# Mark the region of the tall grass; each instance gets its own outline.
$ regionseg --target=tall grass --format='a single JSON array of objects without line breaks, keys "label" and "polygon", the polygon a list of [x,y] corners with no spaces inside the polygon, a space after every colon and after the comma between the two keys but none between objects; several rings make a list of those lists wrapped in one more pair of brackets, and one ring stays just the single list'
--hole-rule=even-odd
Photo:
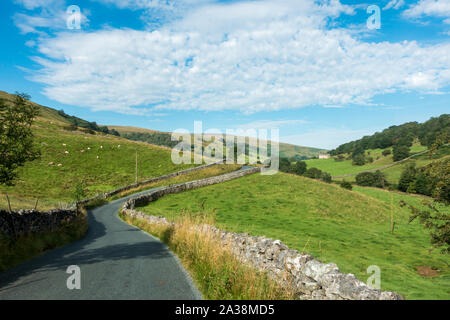
[{"label": "tall grass", "polygon": [[292,299],[294,295],[288,289],[281,287],[278,283],[271,279],[266,274],[244,264],[233,255],[231,248],[224,246],[214,233],[203,230],[199,231],[201,225],[214,223],[213,215],[183,213],[175,220],[172,226],[150,223],[146,220],[135,218],[120,214],[125,221],[161,239],[178,256],[185,267],[190,273],[205,299],[218,300],[234,300],[247,299],[251,300]]},{"label": "tall grass", "polygon": [[84,236],[88,228],[87,213],[83,210],[74,220],[63,225],[59,228],[51,232],[35,233],[31,233],[13,238],[5,236],[0,236],[0,272],[4,271],[34,257],[48,251],[65,245],[79,239]]}]

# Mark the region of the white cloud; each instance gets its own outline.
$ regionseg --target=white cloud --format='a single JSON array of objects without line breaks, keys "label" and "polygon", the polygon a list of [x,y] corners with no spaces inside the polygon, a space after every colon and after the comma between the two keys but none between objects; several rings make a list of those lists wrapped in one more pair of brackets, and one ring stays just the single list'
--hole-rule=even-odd
[{"label": "white cloud", "polygon": [[404,6],[405,3],[404,0],[391,0],[383,9],[383,10],[387,10],[392,8],[393,9],[397,10],[403,6]]},{"label": "white cloud", "polygon": [[[21,33],[25,34],[30,33],[35,33],[41,35],[46,35],[47,30],[64,30],[67,26],[66,22],[69,15],[66,11],[67,7],[64,0],[16,0],[17,3],[23,5],[25,9],[30,10],[25,13],[16,13],[13,17],[15,25],[20,29]],[[81,20],[80,21],[82,25],[86,25],[89,21],[87,17],[88,12],[82,10],[80,16]]]},{"label": "white cloud", "polygon": [[321,148],[330,150],[335,148],[344,143],[355,140],[359,139],[366,135],[371,135],[378,130],[369,130],[371,129],[362,130],[334,129],[330,128],[329,129],[325,129],[313,131],[302,134],[280,137],[280,141],[283,142],[303,146],[313,146],[317,148]]},{"label": "white cloud", "polygon": [[424,16],[446,17],[450,17],[450,0],[420,0],[419,2],[411,6],[406,10],[403,13],[404,16],[410,18],[420,18]]},{"label": "white cloud", "polygon": [[15,4],[16,3],[25,7],[26,9],[31,10],[42,7],[49,8],[52,6],[60,4],[64,2],[63,0],[15,0]]},{"label": "white cloud", "polygon": [[45,58],[34,58],[42,67],[32,78],[46,85],[44,93],[51,99],[67,104],[89,107],[95,110],[109,110],[121,112],[137,112],[138,106],[145,106],[152,109],[193,110],[239,110],[246,113],[304,107],[313,105],[340,106],[351,104],[367,104],[373,96],[388,92],[411,90],[435,92],[450,83],[450,43],[424,47],[415,42],[375,43],[364,42],[355,38],[351,30],[341,29],[327,30],[327,21],[344,13],[352,14],[353,10],[333,0],[320,5],[308,0],[271,1],[267,0],[204,6],[193,11],[183,18],[153,32],[124,29],[110,29],[86,33],[60,33],[56,37],[41,39],[38,49]]}]

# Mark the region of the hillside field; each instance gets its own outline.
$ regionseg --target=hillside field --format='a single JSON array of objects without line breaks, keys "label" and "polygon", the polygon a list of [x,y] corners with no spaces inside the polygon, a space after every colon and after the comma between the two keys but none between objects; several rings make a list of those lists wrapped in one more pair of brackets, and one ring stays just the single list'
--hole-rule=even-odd
[{"label": "hillside field", "polygon": [[[279,143],[279,151],[280,157],[285,157],[289,158],[297,156],[300,157],[305,157],[310,158],[317,157],[319,154],[327,152],[327,150],[323,149],[308,147],[301,146],[284,143]],[[132,127],[108,125],[108,128],[117,130],[120,134],[141,133],[146,133],[151,134],[160,133],[170,135],[170,132],[159,132],[154,130]],[[208,145],[210,143],[204,143],[204,146]]]},{"label": "hillside field", "polygon": [[[334,158],[326,159],[317,159],[305,160],[308,168],[314,167],[329,173],[334,177],[343,175],[352,174],[353,176],[334,178],[339,181],[344,179],[347,181],[354,182],[356,174],[368,170],[376,169],[388,165],[393,164],[392,154],[385,156],[382,155],[382,149],[373,149],[371,150],[366,150],[366,156],[370,156],[375,160],[371,163],[367,163],[362,166],[357,166],[352,164],[352,160],[335,161]],[[443,158],[450,154],[450,147],[446,147],[441,150],[433,157],[430,160],[427,153],[418,156],[388,168],[380,169],[381,172],[385,173],[387,181],[392,184],[397,184],[403,169],[412,162],[415,162],[417,167],[425,166],[434,160],[434,159]],[[427,148],[418,144],[414,144],[410,149],[411,156],[412,155],[428,150]]]},{"label": "hillside field", "polygon": [[[136,150],[138,155],[138,180],[160,176],[171,172],[183,170],[195,165],[174,165],[171,160],[171,150],[146,143],[136,142],[111,135],[107,135],[96,132],[92,135],[81,130],[71,131],[66,129],[68,124],[63,117],[59,116],[57,111],[50,108],[39,106],[40,114],[33,126],[35,141],[41,152],[41,158],[27,163],[18,170],[19,174],[14,186],[0,186],[0,194],[7,193],[10,198],[13,209],[20,209],[33,208],[37,198],[39,198],[38,209],[50,209],[74,201],[74,193],[77,185],[81,185],[86,197],[112,190],[135,182]],[[0,199],[0,208],[6,208],[7,204],[4,195]],[[11,98],[3,92],[0,97]]]},{"label": "hillside field", "polygon": [[[371,188],[355,187],[354,191],[348,191],[335,185],[288,174],[280,173],[273,176],[252,175],[221,184],[166,196],[153,203],[138,209],[152,215],[159,215],[172,218],[184,210],[198,213],[204,205],[206,211],[214,213],[217,226],[235,232],[246,232],[252,235],[265,236],[281,240],[292,248],[309,253],[325,262],[335,262],[343,272],[352,273],[365,282],[367,278],[366,270],[371,264],[381,267],[382,289],[397,291],[408,299],[449,299],[450,282],[449,257],[432,249],[427,231],[416,221],[408,225],[409,211],[405,208],[400,208],[398,203],[401,199],[419,206],[423,197]],[[427,278],[418,274],[417,267],[425,266],[439,270],[439,277]],[[394,234],[390,234],[391,214],[396,224]]]}]

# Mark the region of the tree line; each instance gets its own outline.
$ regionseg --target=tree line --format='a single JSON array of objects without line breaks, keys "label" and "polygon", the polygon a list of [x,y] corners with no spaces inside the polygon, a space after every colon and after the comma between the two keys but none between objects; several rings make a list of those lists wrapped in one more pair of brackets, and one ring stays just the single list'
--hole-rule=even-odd
[{"label": "tree line", "polygon": [[366,136],[358,140],[343,144],[330,152],[331,155],[336,156],[348,153],[352,155],[351,156],[357,166],[363,161],[365,150],[372,149],[380,149],[393,148],[394,161],[399,161],[409,156],[409,149],[412,145],[415,139],[418,139],[421,145],[431,147],[440,136],[443,144],[449,143],[450,133],[450,114],[444,114],[438,117],[433,117],[424,123],[410,122],[397,126],[392,126],[380,132],[378,132],[370,136]]},{"label": "tree line", "polygon": [[329,173],[314,167],[308,169],[306,162],[300,160],[300,161],[291,162],[288,158],[280,158],[279,166],[279,170],[283,172],[290,173],[310,178],[315,179],[321,180],[328,183],[332,183],[332,177]]},{"label": "tree line", "polygon": [[70,124],[66,129],[69,130],[74,131],[78,129],[79,128],[83,128],[89,133],[93,134],[96,132],[100,132],[105,134],[109,134],[117,136],[120,136],[119,132],[114,129],[110,129],[106,126],[100,126],[95,122],[90,122],[86,120],[73,116],[69,115],[64,112],[64,110],[59,110],[58,113],[61,117],[65,118]]}]

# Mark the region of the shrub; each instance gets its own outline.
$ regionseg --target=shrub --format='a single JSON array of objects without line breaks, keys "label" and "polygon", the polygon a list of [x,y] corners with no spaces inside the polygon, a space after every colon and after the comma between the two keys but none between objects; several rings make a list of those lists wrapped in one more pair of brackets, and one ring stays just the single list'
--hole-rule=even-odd
[{"label": "shrub", "polygon": [[298,175],[302,175],[306,172],[307,168],[307,166],[305,162],[303,161],[298,161],[293,165],[291,165],[291,172]]},{"label": "shrub", "polygon": [[325,181],[323,182],[331,183],[332,179],[332,178],[331,174],[330,174],[326,172],[322,172],[321,176],[321,180]]},{"label": "shrub", "polygon": [[307,177],[315,179],[320,179],[322,176],[322,171],[319,169],[315,168],[311,168],[307,170],[306,171],[304,174],[305,177]]},{"label": "shrub", "polygon": [[366,163],[365,156],[362,154],[358,154],[353,157],[353,161],[352,164],[354,165],[361,166],[365,164]]},{"label": "shrub", "polygon": [[73,192],[73,197],[76,201],[80,201],[86,197],[87,196],[84,190],[84,186],[83,183],[79,182],[80,183],[76,183]]},{"label": "shrub", "polygon": [[349,190],[352,190],[352,184],[350,182],[343,180],[340,184],[341,187]]},{"label": "shrub", "polygon": [[383,156],[387,156],[391,154],[391,149],[386,149],[384,150],[383,150],[382,154]]},{"label": "shrub", "polygon": [[291,165],[290,161],[286,158],[280,158],[279,163],[279,170],[283,172],[290,173],[291,171]]},{"label": "shrub", "polygon": [[388,185],[385,176],[378,169],[375,173],[371,172],[365,172],[359,173],[356,177],[356,183],[361,186],[367,186],[374,187],[383,188]]},{"label": "shrub", "polygon": [[76,131],[78,128],[76,124],[71,124],[67,126],[64,126],[63,128],[64,130],[69,131]]}]

